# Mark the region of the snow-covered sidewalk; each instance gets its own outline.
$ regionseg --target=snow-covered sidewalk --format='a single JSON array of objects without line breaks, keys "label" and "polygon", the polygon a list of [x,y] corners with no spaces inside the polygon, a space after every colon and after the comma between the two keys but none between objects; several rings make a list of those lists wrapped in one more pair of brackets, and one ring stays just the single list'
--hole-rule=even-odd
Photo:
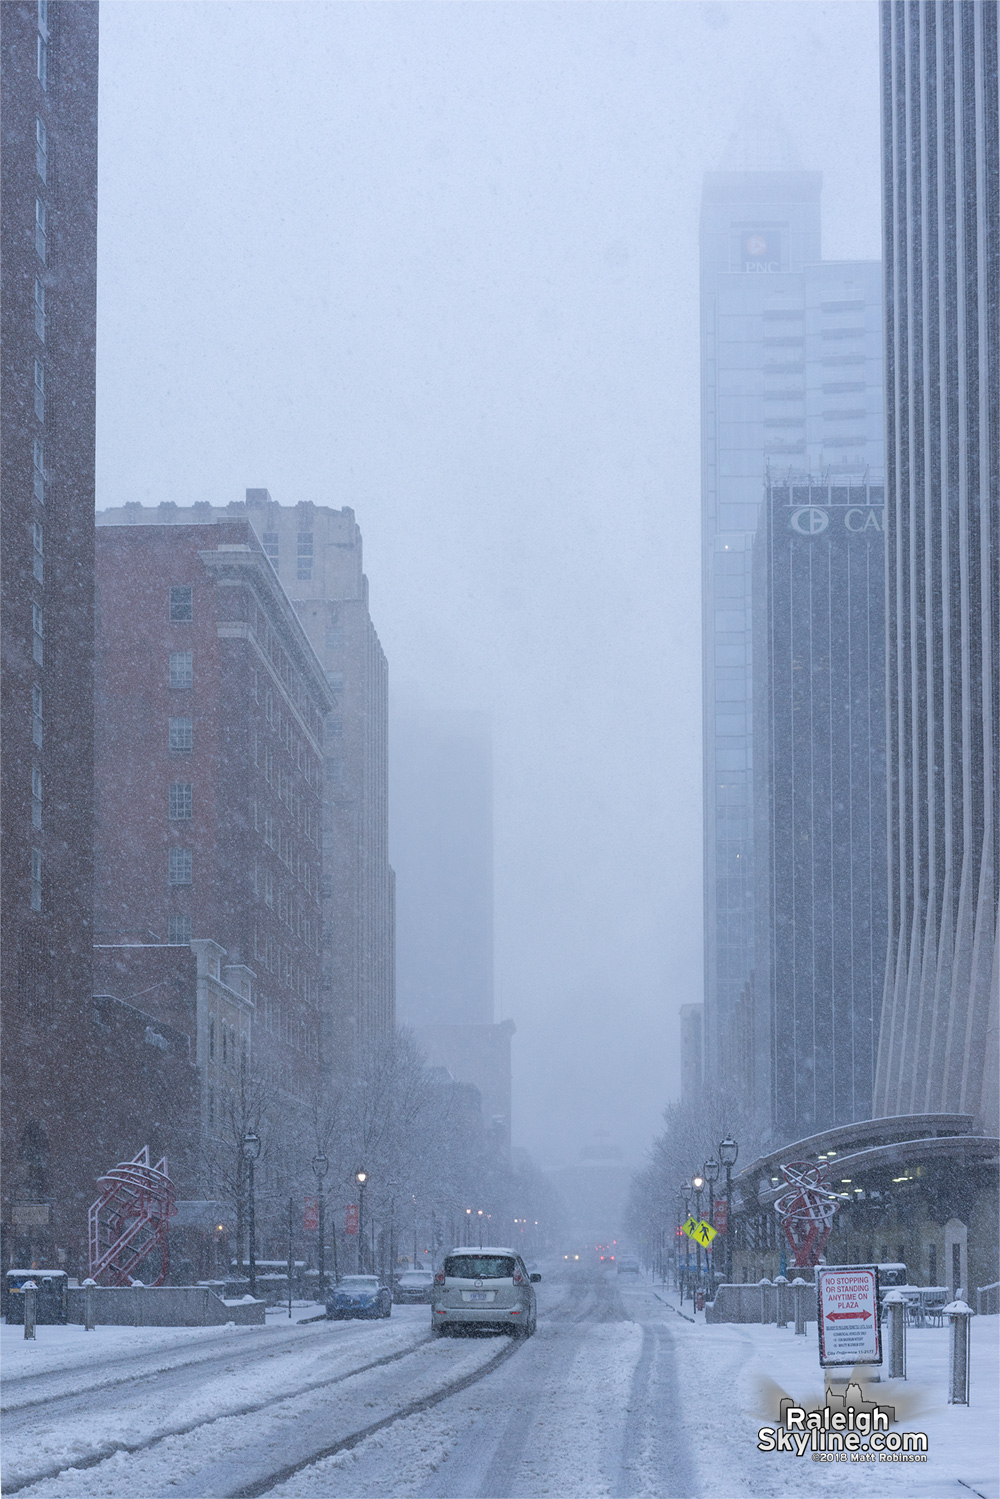
[{"label": "snow-covered sidewalk", "polygon": [[[873,1461],[814,1461],[812,1454],[757,1450],[759,1428],[777,1426],[781,1397],[787,1394],[809,1409],[824,1404],[824,1380],[819,1364],[815,1324],[810,1324],[804,1337],[772,1325],[706,1325],[700,1316],[693,1323],[671,1314],[670,1326],[678,1351],[678,1388],[704,1494],[726,1499],[737,1496],[863,1494],[878,1499],[947,1499],[948,1495],[1000,1499],[1000,1466],[997,1437],[1000,1405],[1000,1318],[974,1317],[971,1324],[971,1405],[948,1405],[948,1328],[907,1329],[907,1381],[885,1380],[867,1387],[867,1398],[896,1407],[895,1431],[927,1433],[927,1462]],[[657,1287],[659,1294],[676,1307],[676,1296]]]}]

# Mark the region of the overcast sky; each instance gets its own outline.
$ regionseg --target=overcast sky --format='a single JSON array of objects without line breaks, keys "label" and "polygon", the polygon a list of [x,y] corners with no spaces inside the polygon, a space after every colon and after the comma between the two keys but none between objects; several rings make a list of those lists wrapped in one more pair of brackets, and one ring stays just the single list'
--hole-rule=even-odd
[{"label": "overcast sky", "polygon": [[772,3],[448,4],[194,3],[102,0],[98,505],[241,499],[246,485],[268,487],[276,500],[353,506],[363,531],[373,613],[395,680],[415,685],[430,704],[488,709],[495,727],[498,1015],[516,1019],[514,1137],[548,1166],[564,1165],[599,1127],[638,1162],[677,1083],[677,1007],[701,999],[701,748],[699,582],[698,217],[701,179],[752,120],[783,125],[804,166],[824,172],[824,256],[879,256],[877,8],[847,0]]}]

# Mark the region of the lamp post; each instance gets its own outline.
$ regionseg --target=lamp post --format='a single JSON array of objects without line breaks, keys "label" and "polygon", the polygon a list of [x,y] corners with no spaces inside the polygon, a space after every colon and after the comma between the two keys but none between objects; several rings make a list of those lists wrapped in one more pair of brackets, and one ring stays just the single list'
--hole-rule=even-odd
[{"label": "lamp post", "polygon": [[465,1235],[465,1242],[466,1246],[471,1246],[471,1220],[472,1208],[466,1208]]},{"label": "lamp post", "polygon": [[[704,1176],[697,1174],[692,1179],[691,1186],[695,1196],[697,1220],[701,1221],[701,1195],[705,1185]],[[696,1245],[696,1261],[697,1281],[700,1288],[702,1280],[701,1245],[699,1240]]]},{"label": "lamp post", "polygon": [[[684,1246],[684,1270],[681,1279],[681,1301],[684,1302],[690,1276],[690,1237],[683,1232]],[[689,1215],[690,1193],[690,1186],[683,1182],[678,1190],[678,1195],[681,1206],[682,1224],[686,1221]]]},{"label": "lamp post", "polygon": [[[711,1157],[704,1163],[703,1174],[708,1184],[709,1196],[709,1222],[714,1230],[714,1187],[720,1172],[720,1163],[715,1157]],[[710,1259],[712,1288],[714,1293],[714,1247],[706,1250],[706,1262]]]},{"label": "lamp post", "polygon": [[368,1172],[362,1168],[358,1168],[353,1175],[359,1190],[358,1241],[358,1273],[364,1273],[364,1217],[363,1213],[365,1188],[368,1180]]},{"label": "lamp post", "polygon": [[738,1157],[738,1143],[728,1134],[718,1147],[718,1155],[726,1173],[726,1239],[725,1272],[727,1283],[732,1284],[732,1248],[733,1218],[731,1188],[731,1173]]},{"label": "lamp post", "polygon": [[242,1145],[242,1152],[248,1168],[248,1219],[249,1241],[249,1289],[252,1296],[256,1297],[256,1255],[255,1232],[255,1187],[254,1174],[255,1162],[259,1158],[261,1147],[260,1138],[255,1131],[251,1130],[244,1134]]},{"label": "lamp post", "polygon": [[477,1210],[479,1234],[479,1247],[481,1251],[483,1247],[483,1209]]},{"label": "lamp post", "polygon": [[325,1199],[323,1181],[330,1165],[326,1154],[321,1151],[313,1158],[312,1167],[317,1180],[319,1242],[318,1255],[319,1286],[320,1300],[324,1299],[326,1286],[325,1277]]}]

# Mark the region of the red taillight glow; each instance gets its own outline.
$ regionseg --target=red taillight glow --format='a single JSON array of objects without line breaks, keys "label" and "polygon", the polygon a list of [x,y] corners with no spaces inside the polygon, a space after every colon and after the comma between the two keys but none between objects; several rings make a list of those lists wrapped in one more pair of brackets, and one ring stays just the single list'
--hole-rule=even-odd
[{"label": "red taillight glow", "polygon": [[524,1278],[518,1270],[513,1276],[513,1284],[519,1285],[524,1283]]},{"label": "red taillight glow", "polygon": [[445,1274],[442,1271],[435,1274],[435,1284],[444,1285],[446,1280]]}]

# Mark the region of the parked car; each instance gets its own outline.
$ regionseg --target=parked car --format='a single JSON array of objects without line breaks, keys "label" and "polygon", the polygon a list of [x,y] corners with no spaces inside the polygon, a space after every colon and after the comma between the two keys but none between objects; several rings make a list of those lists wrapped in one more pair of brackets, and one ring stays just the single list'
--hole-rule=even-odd
[{"label": "parked car", "polygon": [[387,1318],[391,1316],[392,1292],[375,1275],[352,1275],[342,1277],[328,1294],[326,1312],[328,1319],[356,1318]]},{"label": "parked car", "polygon": [[479,1250],[456,1248],[449,1252],[434,1279],[431,1307],[432,1332],[437,1335],[451,1333],[455,1328],[473,1326],[508,1331],[516,1337],[528,1337],[535,1331],[537,1312],[533,1284],[541,1281],[540,1273],[529,1274],[519,1254],[509,1247],[488,1247]]},{"label": "parked car", "polygon": [[403,1271],[395,1281],[393,1300],[398,1304],[427,1303],[431,1302],[434,1278],[432,1270],[417,1270]]},{"label": "parked car", "polygon": [[617,1259],[617,1274],[634,1274],[638,1275],[640,1272],[640,1266],[637,1258],[625,1256]]}]

